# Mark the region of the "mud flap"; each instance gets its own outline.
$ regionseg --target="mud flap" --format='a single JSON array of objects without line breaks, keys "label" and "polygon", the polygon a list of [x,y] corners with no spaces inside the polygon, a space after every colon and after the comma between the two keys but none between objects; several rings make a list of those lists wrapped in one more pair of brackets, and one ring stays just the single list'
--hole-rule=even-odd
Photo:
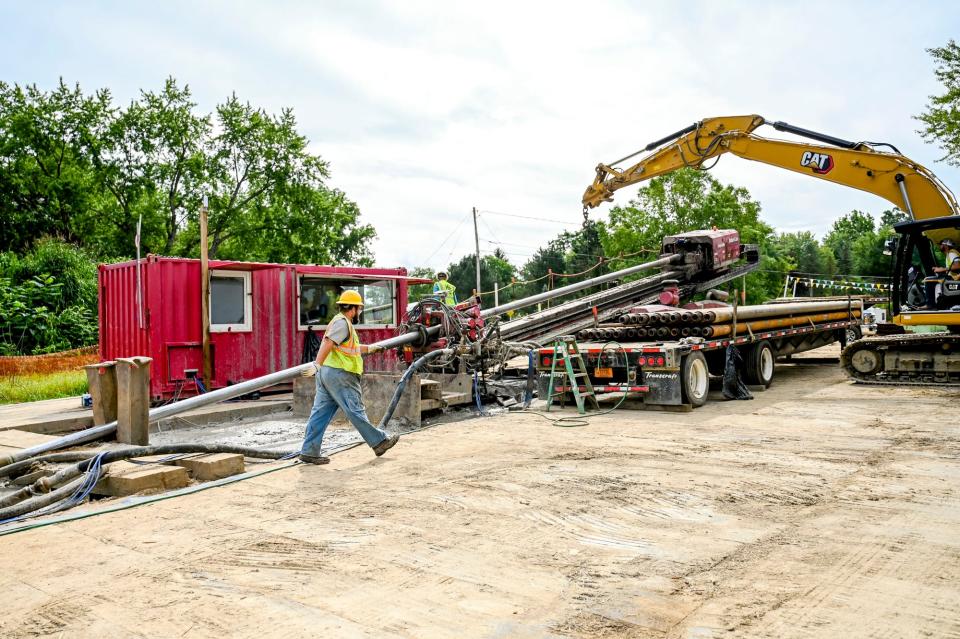
[{"label": "mud flap", "polygon": [[746,400],[754,399],[752,395],[742,380],[741,376],[741,372],[743,368],[743,358],[736,346],[730,345],[726,349],[722,391],[725,398],[729,399]]}]

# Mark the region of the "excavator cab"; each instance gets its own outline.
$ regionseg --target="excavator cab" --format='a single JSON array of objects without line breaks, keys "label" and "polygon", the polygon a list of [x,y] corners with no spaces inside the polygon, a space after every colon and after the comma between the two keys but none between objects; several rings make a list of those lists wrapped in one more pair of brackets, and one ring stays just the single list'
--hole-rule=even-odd
[{"label": "excavator cab", "polygon": [[956,216],[945,216],[919,221],[904,222],[894,226],[897,237],[891,299],[894,323],[904,326],[943,326],[960,328],[960,282],[948,274],[934,272],[935,267],[944,267],[944,257],[936,247],[942,239],[949,238],[960,244],[960,219]]}]

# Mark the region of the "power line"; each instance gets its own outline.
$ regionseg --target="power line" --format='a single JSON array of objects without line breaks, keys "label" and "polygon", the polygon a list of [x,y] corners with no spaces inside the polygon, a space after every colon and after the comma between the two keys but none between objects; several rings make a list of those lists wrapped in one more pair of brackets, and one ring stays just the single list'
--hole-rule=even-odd
[{"label": "power line", "polygon": [[433,253],[427,258],[426,262],[429,262],[450,239],[460,228],[466,220],[470,213],[468,212],[460,221],[454,229],[448,235],[435,249]]},{"label": "power line", "polygon": [[483,214],[489,214],[530,220],[541,221],[573,226],[580,226],[582,222],[574,222],[551,219],[539,217],[507,213],[485,210],[479,212]]}]

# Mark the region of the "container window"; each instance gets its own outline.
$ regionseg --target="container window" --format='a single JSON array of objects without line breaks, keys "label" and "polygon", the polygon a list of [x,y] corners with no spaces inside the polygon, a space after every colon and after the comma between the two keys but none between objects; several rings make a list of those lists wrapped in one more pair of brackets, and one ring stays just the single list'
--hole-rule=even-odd
[{"label": "container window", "polygon": [[244,331],[252,331],[251,306],[251,274],[247,272],[211,271],[210,294],[211,298],[210,302],[211,332]]},{"label": "container window", "polygon": [[300,283],[300,329],[304,330],[309,327],[325,328],[338,311],[336,301],[344,290],[353,290],[359,292],[365,302],[364,311],[356,326],[369,328],[388,327],[394,325],[395,311],[395,284],[391,281],[374,281],[324,278],[320,277],[302,277]]}]

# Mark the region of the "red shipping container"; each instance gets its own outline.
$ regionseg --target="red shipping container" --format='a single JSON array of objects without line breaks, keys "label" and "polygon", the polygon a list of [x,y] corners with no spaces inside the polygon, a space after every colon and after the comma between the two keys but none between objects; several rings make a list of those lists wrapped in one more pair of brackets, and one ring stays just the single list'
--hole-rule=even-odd
[{"label": "red shipping container", "polygon": [[[408,283],[430,281],[408,277],[405,268],[389,269],[217,261],[211,259],[211,320],[212,388],[219,388],[301,364],[305,338],[311,330],[321,337],[329,319],[336,313],[335,300],[344,289],[358,290],[366,301],[365,312],[357,328],[362,343],[370,343],[394,336],[406,308]],[[100,357],[104,361],[121,357],[148,356],[153,359],[151,374],[151,397],[155,401],[196,394],[195,376],[202,378],[201,275],[200,260],[150,256],[141,261],[99,265],[99,301]],[[393,371],[398,367],[394,352],[386,352],[364,358],[367,370]]]}]

